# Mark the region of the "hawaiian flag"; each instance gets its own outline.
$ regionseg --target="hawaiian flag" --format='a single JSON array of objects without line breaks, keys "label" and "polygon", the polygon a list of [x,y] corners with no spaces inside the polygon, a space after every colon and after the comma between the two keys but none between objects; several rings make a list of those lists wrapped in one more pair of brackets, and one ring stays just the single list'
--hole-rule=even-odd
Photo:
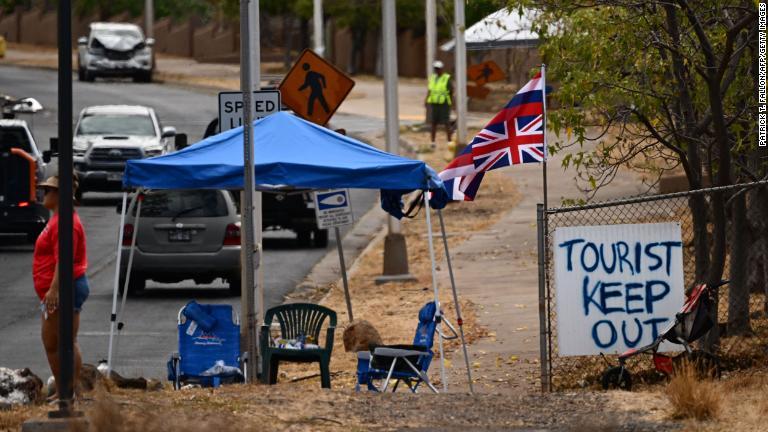
[{"label": "hawaiian flag", "polygon": [[461,154],[456,157],[439,175],[446,185],[452,200],[474,201],[485,171],[523,163],[543,162],[546,157],[544,133],[544,102],[543,97],[545,84],[540,72],[523,87],[510,101],[474,138]]}]

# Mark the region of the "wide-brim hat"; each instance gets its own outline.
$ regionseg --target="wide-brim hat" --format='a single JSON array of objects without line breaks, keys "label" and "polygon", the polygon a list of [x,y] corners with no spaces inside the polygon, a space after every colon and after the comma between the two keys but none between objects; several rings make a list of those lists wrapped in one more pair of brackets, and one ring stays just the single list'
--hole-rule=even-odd
[{"label": "wide-brim hat", "polygon": [[[59,190],[59,177],[56,175],[53,176],[49,177],[44,181],[37,184],[37,188],[43,188],[43,189],[47,188]],[[73,191],[77,191],[79,184],[78,178],[76,174],[73,174]]]},{"label": "wide-brim hat", "polygon": [[38,183],[37,187],[40,188],[44,188],[59,189],[59,183],[58,176],[50,176],[52,177],[48,177],[44,182]]}]

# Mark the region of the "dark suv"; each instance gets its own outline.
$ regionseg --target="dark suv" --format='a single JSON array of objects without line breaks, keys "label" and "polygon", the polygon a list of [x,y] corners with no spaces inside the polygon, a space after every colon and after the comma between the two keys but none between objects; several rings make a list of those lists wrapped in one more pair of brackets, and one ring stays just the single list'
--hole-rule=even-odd
[{"label": "dark suv", "polygon": [[0,124],[0,233],[19,233],[26,234],[30,242],[34,242],[39,234],[45,226],[49,218],[49,211],[42,206],[42,195],[36,188],[36,184],[43,179],[45,172],[45,165],[26,122],[22,120],[8,119],[1,119]]},{"label": "dark suv", "polygon": [[[316,220],[312,191],[308,190],[289,190],[291,191],[267,192],[262,193],[262,230],[277,230],[281,229],[290,230],[296,233],[299,245],[303,247],[309,247],[313,245],[319,248],[327,248],[328,240],[328,230],[318,228]],[[213,119],[205,129],[204,138],[218,133],[218,119]],[[236,198],[240,199],[239,194],[235,194]]]}]

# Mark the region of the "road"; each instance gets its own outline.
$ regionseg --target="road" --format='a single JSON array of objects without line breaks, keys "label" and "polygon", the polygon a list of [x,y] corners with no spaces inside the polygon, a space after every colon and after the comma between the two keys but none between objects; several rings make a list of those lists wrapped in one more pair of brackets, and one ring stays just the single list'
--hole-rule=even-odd
[{"label": "road", "polygon": [[[129,298],[124,320],[126,324],[121,339],[116,367],[123,374],[159,378],[164,376],[166,359],[176,346],[176,315],[180,307],[193,298],[203,302],[231,304],[240,311],[239,298],[229,296],[221,281],[201,287],[189,282],[164,286],[150,281],[144,295]],[[39,304],[32,287],[31,266],[33,247],[20,236],[0,236],[0,353],[0,366],[15,368],[28,367],[45,378],[50,374],[40,340]],[[114,211],[120,195],[87,193],[78,209],[87,234],[91,295],[81,314],[80,344],[85,362],[93,364],[106,357],[114,271],[114,259],[119,215]],[[74,83],[74,114],[89,105],[108,104],[139,104],[154,107],[163,123],[187,134],[191,143],[200,139],[207,123],[217,115],[216,93],[158,84],[136,84],[126,81],[98,81],[94,83]],[[328,251],[336,249],[335,239],[330,235],[328,249],[299,249],[291,232],[265,233],[265,303],[268,308],[279,303]],[[53,71],[8,67],[0,67],[0,92],[17,97],[35,97],[47,109],[35,116],[32,126],[39,147],[47,150],[49,138],[57,134],[57,74]],[[335,127],[345,127],[350,134],[364,134],[383,129],[383,122],[379,119],[350,115],[336,115],[333,122]],[[378,195],[369,191],[352,191],[351,199],[356,219],[362,216],[377,200]]]}]

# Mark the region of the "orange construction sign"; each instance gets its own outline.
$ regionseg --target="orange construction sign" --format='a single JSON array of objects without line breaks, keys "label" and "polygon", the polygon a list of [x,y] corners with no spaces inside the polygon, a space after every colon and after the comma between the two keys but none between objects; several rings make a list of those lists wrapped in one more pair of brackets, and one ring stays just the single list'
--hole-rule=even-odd
[{"label": "orange construction sign", "polygon": [[493,61],[490,60],[482,63],[470,66],[467,72],[469,79],[473,81],[479,86],[483,85],[490,82],[499,81],[505,79],[506,77],[502,69]]},{"label": "orange construction sign", "polygon": [[308,49],[305,49],[292,67],[279,86],[283,103],[297,114],[305,119],[324,126],[329,120],[354,86],[355,82],[332,64]]}]

